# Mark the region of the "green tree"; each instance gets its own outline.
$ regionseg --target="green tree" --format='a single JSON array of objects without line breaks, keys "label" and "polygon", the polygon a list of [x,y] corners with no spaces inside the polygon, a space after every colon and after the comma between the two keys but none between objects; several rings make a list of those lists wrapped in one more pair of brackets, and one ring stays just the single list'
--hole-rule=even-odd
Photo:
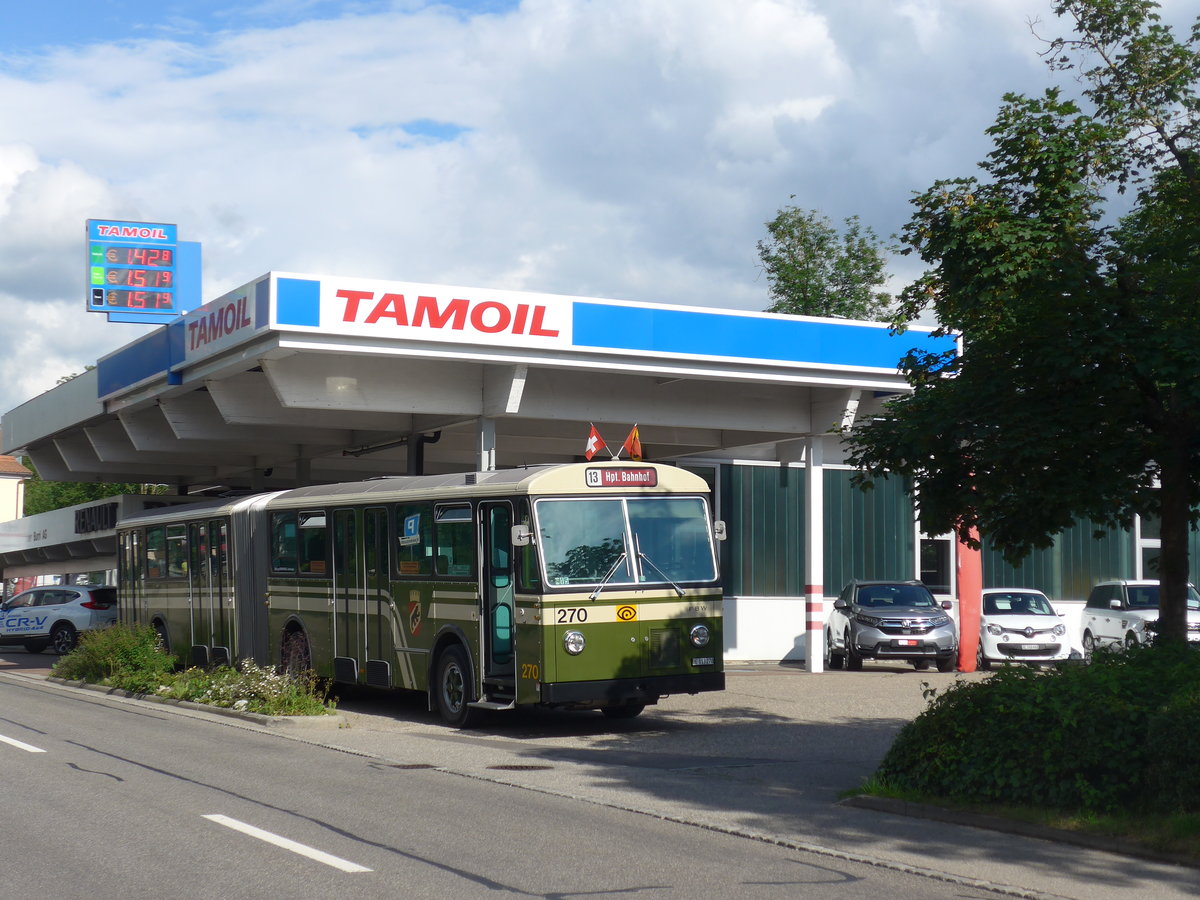
[{"label": "green tree", "polygon": [[120,494],[162,493],[159,486],[125,483],[89,482],[64,482],[44,481],[37,473],[34,464],[28,457],[23,457],[21,463],[35,474],[25,482],[23,514],[27,516],[103,499]]},{"label": "green tree", "polygon": [[[930,533],[952,529],[971,542],[976,528],[1014,562],[1080,517],[1107,526],[1127,525],[1134,513],[1160,516],[1161,635],[1172,641],[1186,638],[1187,539],[1200,505],[1200,183],[1196,166],[1200,128],[1200,19],[1185,42],[1176,38],[1148,0],[1058,0],[1052,9],[1073,24],[1070,36],[1047,42],[1050,68],[1081,75],[1082,95],[1078,104],[1053,88],[1036,98],[1007,94],[990,133],[995,147],[980,167],[985,175],[938,182],[918,197],[902,240],[932,268],[902,292],[897,327],[931,307],[943,333],[962,334],[962,355],[912,354],[901,364],[914,391],[888,405],[884,414],[847,436],[862,485],[888,475],[914,478],[921,521]],[[1113,200],[1132,190],[1132,208],[1112,223]]]},{"label": "green tree", "polygon": [[832,316],[874,321],[888,318],[893,297],[880,289],[887,281],[885,253],[873,229],[861,225],[856,215],[844,220],[845,231],[840,235],[829,219],[815,210],[806,211],[787,205],[766,226],[770,237],[757,243],[758,252],[767,276],[772,304],[767,311],[797,315]]}]

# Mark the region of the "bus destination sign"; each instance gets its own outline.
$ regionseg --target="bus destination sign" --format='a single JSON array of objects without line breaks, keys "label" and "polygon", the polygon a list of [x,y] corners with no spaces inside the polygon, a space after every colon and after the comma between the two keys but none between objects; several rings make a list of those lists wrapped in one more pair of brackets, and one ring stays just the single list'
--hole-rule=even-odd
[{"label": "bus destination sign", "polygon": [[587,486],[591,488],[610,487],[654,487],[658,485],[657,470],[653,468],[637,467],[614,467],[594,468],[590,467],[585,470],[585,481]]}]

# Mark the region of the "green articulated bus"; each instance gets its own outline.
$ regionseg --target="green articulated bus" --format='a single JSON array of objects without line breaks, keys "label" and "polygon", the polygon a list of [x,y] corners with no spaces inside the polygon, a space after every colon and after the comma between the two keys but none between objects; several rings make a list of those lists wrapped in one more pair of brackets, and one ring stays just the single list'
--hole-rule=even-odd
[{"label": "green articulated bus", "polygon": [[448,724],[466,727],[479,710],[532,705],[600,710],[611,718],[631,718],[666,695],[724,689],[721,590],[714,539],[724,538],[724,523],[711,521],[706,482],[683,469],[655,464],[608,462],[429,476],[402,476],[260,494],[155,511],[124,520],[118,525],[120,621],[153,625],[167,649],[193,665],[208,666],[245,659],[291,671],[311,670],[338,683],[423,691]]}]

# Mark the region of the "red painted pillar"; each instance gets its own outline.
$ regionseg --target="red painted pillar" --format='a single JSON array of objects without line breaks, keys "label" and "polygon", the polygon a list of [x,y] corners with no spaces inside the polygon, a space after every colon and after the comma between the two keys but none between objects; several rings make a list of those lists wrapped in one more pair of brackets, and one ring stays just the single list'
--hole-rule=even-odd
[{"label": "red painted pillar", "polygon": [[[980,635],[981,593],[983,585],[981,551],[971,548],[960,540],[956,543],[958,596],[959,600],[959,659],[958,670],[962,672],[976,671],[977,651]],[[977,541],[978,535],[973,531],[971,537]]]}]

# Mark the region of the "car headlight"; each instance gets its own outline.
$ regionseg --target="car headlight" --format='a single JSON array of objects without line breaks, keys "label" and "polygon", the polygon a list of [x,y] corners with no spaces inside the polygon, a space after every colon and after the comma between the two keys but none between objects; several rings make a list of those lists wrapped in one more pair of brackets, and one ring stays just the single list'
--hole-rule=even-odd
[{"label": "car headlight", "polygon": [[1061,636],[1066,633],[1066,629],[1063,624],[1059,624],[1054,627],[1053,632],[1054,636]]},{"label": "car headlight", "polygon": [[563,637],[563,646],[567,653],[574,656],[578,655],[583,652],[586,646],[586,640],[583,634],[578,631],[567,631]]},{"label": "car headlight", "polygon": [[698,648],[706,646],[709,642],[711,637],[709,627],[703,624],[697,624],[691,628],[689,635],[690,639],[694,646]]},{"label": "car headlight", "polygon": [[988,633],[994,636],[1000,636],[1003,634],[1003,630],[1000,625],[990,624],[986,626]]},{"label": "car headlight", "polygon": [[950,617],[944,616],[937,616],[929,619],[927,624],[931,627],[941,627],[950,623]]},{"label": "car headlight", "polygon": [[872,627],[878,627],[883,621],[881,618],[872,616],[862,613],[857,613],[855,616],[855,620],[860,624]]}]

